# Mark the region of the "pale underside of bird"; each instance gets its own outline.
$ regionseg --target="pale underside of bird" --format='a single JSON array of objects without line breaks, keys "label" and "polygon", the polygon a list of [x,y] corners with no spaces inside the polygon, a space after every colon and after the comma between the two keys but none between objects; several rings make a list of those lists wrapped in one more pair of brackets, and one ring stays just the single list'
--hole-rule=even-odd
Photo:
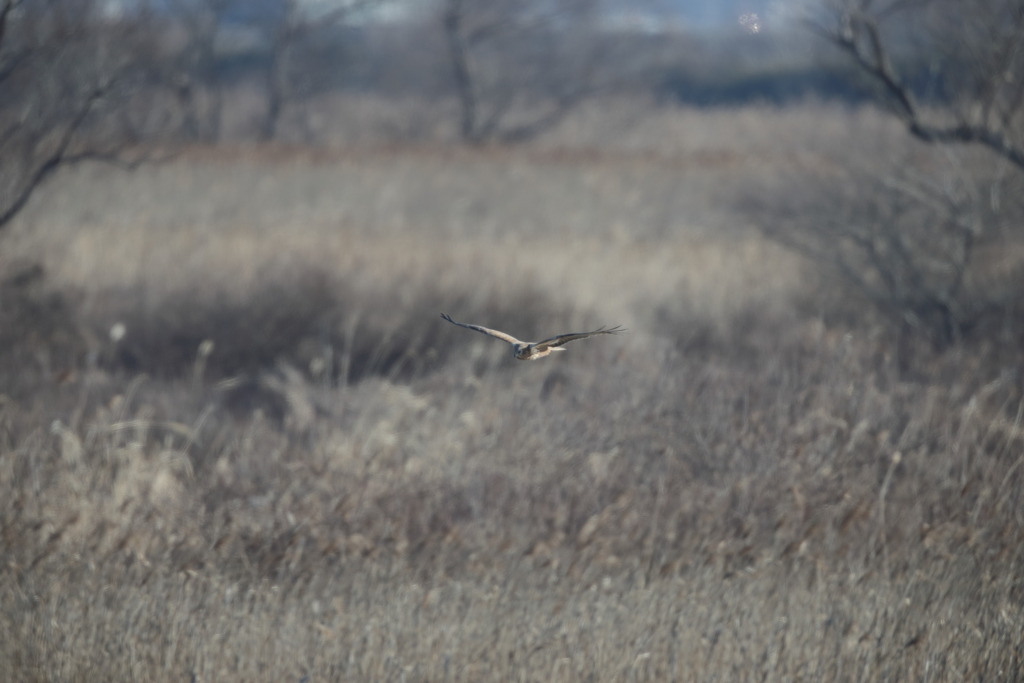
[{"label": "pale underside of bird", "polygon": [[443,312],[440,316],[450,323],[482,333],[502,340],[512,345],[514,357],[520,360],[532,360],[544,357],[556,351],[564,351],[563,345],[569,342],[598,335],[609,334],[615,334],[624,331],[620,326],[609,328],[602,328],[587,332],[562,334],[536,342],[522,341],[506,333],[481,326],[463,323],[456,321]]}]

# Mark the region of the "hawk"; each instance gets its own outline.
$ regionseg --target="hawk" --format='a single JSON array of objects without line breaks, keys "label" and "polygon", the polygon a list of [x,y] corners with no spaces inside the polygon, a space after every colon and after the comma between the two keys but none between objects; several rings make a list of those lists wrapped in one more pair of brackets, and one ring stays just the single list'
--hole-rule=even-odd
[{"label": "hawk", "polygon": [[521,360],[532,360],[542,358],[556,351],[564,351],[563,345],[571,341],[604,334],[616,334],[625,330],[619,326],[608,328],[602,328],[589,332],[561,334],[538,342],[528,342],[519,340],[512,336],[503,332],[476,325],[463,323],[456,321],[443,312],[440,316],[450,323],[482,333],[502,340],[512,345],[514,358]]}]

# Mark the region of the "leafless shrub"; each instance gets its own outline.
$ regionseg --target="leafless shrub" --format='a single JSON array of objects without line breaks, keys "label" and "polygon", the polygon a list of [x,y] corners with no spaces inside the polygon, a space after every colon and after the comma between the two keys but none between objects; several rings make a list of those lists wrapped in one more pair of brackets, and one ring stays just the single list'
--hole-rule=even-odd
[{"label": "leafless shrub", "polygon": [[146,57],[151,36],[142,17],[131,13],[116,19],[105,14],[100,3],[53,0],[33,4],[8,0],[0,5],[0,79],[5,89],[0,114],[0,228],[10,222],[37,189],[56,169],[86,159],[101,159],[123,163],[125,147],[138,142],[131,127],[123,126],[129,103],[138,104],[145,95],[146,71],[151,64]]},{"label": "leafless shrub", "polygon": [[[930,341],[937,348],[945,348],[960,341],[983,323],[999,319],[1017,303],[1011,289],[1016,285],[1017,238],[1007,229],[1020,213],[1016,173],[1007,176],[971,155],[923,154],[913,148],[872,161],[851,154],[840,164],[819,161],[817,167],[757,189],[744,206],[751,217],[769,236],[807,256],[811,261],[835,272],[859,295],[899,326]],[[991,255],[996,250],[1003,249],[1003,264],[997,267]]]},{"label": "leafless shrub", "polygon": [[[286,106],[298,98],[301,85],[309,89],[310,73],[322,67],[319,62],[337,57],[337,49],[324,55],[316,54],[316,36],[328,34],[336,45],[342,42],[338,28],[351,16],[384,4],[388,0],[352,0],[336,4],[327,11],[315,11],[294,0],[281,0],[268,5],[260,27],[269,36],[270,52],[266,74],[266,110],[257,136],[264,141],[275,139],[279,133],[278,129]],[[298,59],[298,53],[304,49],[309,53],[304,60]]]},{"label": "leafless shrub", "polygon": [[[526,327],[528,319],[558,319],[556,303],[547,301],[541,292],[510,293],[500,308],[481,311],[469,293],[420,291],[420,298],[406,301],[395,309],[392,292],[368,293],[324,273],[309,272],[282,282],[271,277],[271,265],[258,287],[239,295],[215,291],[170,292],[162,296],[93,310],[90,317],[76,317],[63,298],[41,290],[40,297],[48,297],[57,308],[51,316],[21,316],[10,334],[11,349],[23,348],[31,339],[57,335],[57,330],[70,331],[71,367],[77,364],[74,357],[89,358],[95,367],[118,374],[141,374],[166,379],[188,377],[202,363],[201,380],[212,383],[230,379],[229,403],[247,411],[266,403],[268,388],[271,403],[277,404],[282,392],[272,386],[259,389],[262,375],[283,365],[298,369],[304,379],[325,386],[343,386],[375,376],[404,381],[429,373],[450,358],[455,346],[438,338],[442,331],[425,311],[433,312],[441,301],[475,316],[492,315]],[[125,301],[124,293],[106,292],[103,296],[113,302]],[[52,361],[46,366],[57,375]]]},{"label": "leafless shrub", "polygon": [[[925,142],[944,144],[974,144],[988,149],[1019,168],[1024,168],[1024,154],[1020,148],[1022,84],[1015,74],[1021,69],[1023,56],[1021,24],[1024,18],[1017,0],[990,2],[953,2],[946,0],[867,2],[860,0],[832,0],[824,4],[831,12],[831,21],[816,28],[845,53],[877,84],[880,96],[911,134]],[[902,62],[911,66],[930,61],[941,77],[937,106],[922,105],[910,84],[909,74],[901,73],[893,56],[893,44],[902,39],[918,54],[900,56]]]},{"label": "leafless shrub", "polygon": [[[805,191],[772,191],[791,205],[768,210],[770,202],[758,201],[751,206],[768,234],[835,270],[858,293],[904,328],[926,337],[937,349],[952,346],[987,318],[1006,316],[1019,297],[1019,279],[1000,267],[1001,282],[985,276],[992,262],[982,254],[1018,248],[1020,208],[1015,199],[1024,162],[1020,146],[1021,84],[1013,75],[1021,66],[1020,3],[955,3],[938,0],[911,3],[841,0],[825,3],[829,18],[814,27],[858,66],[877,87],[879,99],[914,138],[945,152],[932,155],[910,148],[903,158],[893,158],[890,151],[877,148],[874,166],[846,158],[813,172]],[[925,98],[912,70],[923,63],[931,64],[940,89]],[[987,151],[1003,164],[994,166],[969,148]]]},{"label": "leafless shrub", "polygon": [[171,19],[168,23],[169,35],[163,36],[162,41],[170,52],[161,63],[163,78],[169,85],[182,111],[182,133],[187,140],[214,142],[220,139],[224,98],[223,85],[219,82],[217,64],[217,43],[222,34],[226,15],[237,3],[233,0],[174,0],[168,6]]},{"label": "leafless shrub", "polygon": [[620,36],[601,32],[601,4],[587,0],[509,4],[488,0],[443,0],[439,8],[454,89],[459,105],[459,135],[465,142],[478,143],[493,141],[513,142],[531,139],[562,121],[576,106],[615,84],[622,85],[642,69],[616,50]]}]

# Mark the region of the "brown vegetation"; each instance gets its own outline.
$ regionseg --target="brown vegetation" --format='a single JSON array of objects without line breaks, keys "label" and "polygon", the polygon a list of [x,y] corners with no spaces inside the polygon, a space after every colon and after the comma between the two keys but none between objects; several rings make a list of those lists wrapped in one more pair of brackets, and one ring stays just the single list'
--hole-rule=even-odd
[{"label": "brown vegetation", "polygon": [[[785,173],[820,177],[831,150],[855,149],[893,129],[875,114],[819,110],[669,115],[647,123],[660,152],[628,132],[600,155],[562,152],[558,141],[586,139],[587,132],[566,128],[526,149],[354,151],[315,155],[288,152],[198,153],[126,173],[101,165],[66,170],[9,228],[0,265],[0,668],[13,680],[1018,680],[1024,667],[1024,410],[1018,344],[970,335],[943,352],[916,338],[898,355],[895,334],[843,290],[752,229],[761,218],[734,210],[736,193]],[[479,335],[461,334],[436,317],[442,311],[523,334],[621,323],[633,332],[525,365]],[[41,262],[45,278],[16,264]]]}]

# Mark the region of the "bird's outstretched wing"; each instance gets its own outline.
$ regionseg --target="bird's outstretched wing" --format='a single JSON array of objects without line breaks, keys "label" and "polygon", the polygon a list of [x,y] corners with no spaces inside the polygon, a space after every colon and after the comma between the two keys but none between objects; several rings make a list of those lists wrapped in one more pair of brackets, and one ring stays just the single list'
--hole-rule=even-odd
[{"label": "bird's outstretched wing", "polygon": [[481,326],[463,323],[456,321],[446,314],[442,313],[440,317],[453,324],[476,331],[502,340],[511,344],[522,343],[518,339],[508,334],[495,330]]},{"label": "bird's outstretched wing", "polygon": [[616,334],[625,330],[619,326],[611,328],[602,328],[589,332],[561,334],[541,341],[536,343],[535,347],[540,350],[551,347],[558,347],[572,341],[603,334]]}]

